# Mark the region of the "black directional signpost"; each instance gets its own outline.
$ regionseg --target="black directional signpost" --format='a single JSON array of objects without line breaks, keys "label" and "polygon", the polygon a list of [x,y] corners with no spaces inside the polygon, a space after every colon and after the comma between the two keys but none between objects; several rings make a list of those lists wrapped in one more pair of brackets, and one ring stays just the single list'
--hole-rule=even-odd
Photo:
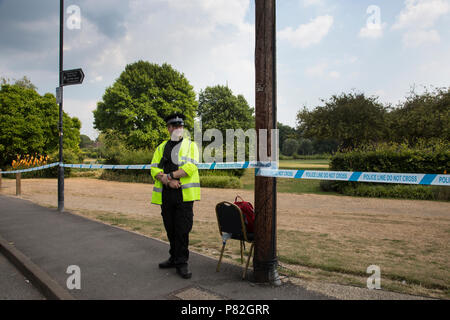
[{"label": "black directional signpost", "polygon": [[84,74],[81,68],[70,70],[63,70],[63,56],[64,12],[64,0],[60,0],[60,33],[59,64],[59,86],[56,91],[57,101],[59,104],[59,123],[58,127],[59,131],[59,162],[60,164],[58,168],[58,212],[64,212],[64,168],[61,164],[63,163],[63,88],[64,86],[80,84],[83,82]]},{"label": "black directional signpost", "polygon": [[84,78],[84,74],[81,68],[77,69],[69,70],[66,70],[62,71],[62,86],[73,85],[80,84],[82,83]]}]

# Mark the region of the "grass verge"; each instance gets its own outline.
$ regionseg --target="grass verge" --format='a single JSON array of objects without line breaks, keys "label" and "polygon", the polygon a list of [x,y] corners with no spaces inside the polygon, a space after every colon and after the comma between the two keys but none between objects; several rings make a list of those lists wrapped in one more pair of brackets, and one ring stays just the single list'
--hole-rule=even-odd
[{"label": "grass verge", "polygon": [[[365,288],[367,279],[371,275],[366,273],[367,267],[374,264],[381,267],[382,289],[401,293],[447,299],[450,299],[450,285],[448,277],[449,263],[447,245],[447,241],[435,241],[431,240],[418,245],[417,242],[385,238],[377,241],[356,233],[348,232],[346,236],[336,236],[329,233],[280,229],[278,233],[278,257],[280,264],[279,270],[281,274],[291,277],[349,285]],[[167,241],[165,230],[161,218],[99,211],[82,210],[77,212],[83,216],[151,237]],[[192,250],[218,259],[221,247],[221,241],[216,223],[209,221],[200,221],[196,220],[190,235],[190,246]],[[235,264],[240,264],[240,249],[238,241],[229,241],[224,255],[224,261]],[[376,219],[372,219],[369,223],[377,223]],[[438,234],[443,230],[435,230]]]}]

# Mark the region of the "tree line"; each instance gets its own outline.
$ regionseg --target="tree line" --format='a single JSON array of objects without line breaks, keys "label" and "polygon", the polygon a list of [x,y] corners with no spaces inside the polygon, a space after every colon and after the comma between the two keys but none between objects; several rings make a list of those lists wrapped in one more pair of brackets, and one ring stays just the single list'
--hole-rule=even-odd
[{"label": "tree line", "polygon": [[[11,84],[11,79],[0,78],[0,167],[10,166],[17,157],[32,157],[50,156],[49,161],[57,161],[59,138],[58,132],[59,108],[54,95],[49,93],[40,95],[36,92],[36,88],[28,78],[24,77]],[[65,159],[76,160],[79,153],[80,131],[81,123],[78,118],[69,116],[65,111],[63,115]]]},{"label": "tree line", "polygon": [[[186,117],[186,128],[192,132],[195,118],[202,118],[202,131],[214,128],[221,130],[225,137],[225,130],[230,128],[247,130],[255,127],[254,110],[242,95],[235,95],[229,87],[220,85],[208,87],[200,91],[197,99],[194,89],[185,76],[168,64],[157,65],[143,60],[128,65],[111,86],[107,88],[94,113],[94,126],[100,133],[96,146],[102,144],[117,153],[140,150],[151,151],[164,140],[169,138],[163,118],[174,112],[182,112]],[[422,139],[450,139],[450,88],[437,88],[420,94],[412,91],[404,102],[394,107],[380,103],[377,97],[368,97],[363,93],[353,92],[334,95],[312,110],[304,108],[298,111],[295,128],[278,122],[281,153],[288,156],[335,152],[339,150],[350,150],[363,145],[384,142],[406,142],[412,145]],[[56,154],[58,145],[58,105],[53,94],[39,95],[31,82],[25,77],[12,84],[7,79],[1,78],[0,101],[0,166],[7,165],[20,154],[37,154],[41,155]],[[91,142],[80,135],[81,122],[76,118],[64,114],[64,144],[68,157],[80,157],[80,145],[89,146]]]},{"label": "tree line", "polygon": [[378,101],[378,97],[368,97],[363,93],[343,93],[339,95],[333,95],[329,100],[322,100],[323,104],[310,111],[305,108],[297,113],[297,129],[300,137],[319,139],[334,139],[338,144],[340,150],[351,150],[365,145],[386,142],[404,143],[413,146],[420,141],[428,141],[433,139],[450,140],[450,88],[436,88],[431,91],[427,89],[421,95],[411,90],[405,101],[394,107],[390,105],[384,105]]}]

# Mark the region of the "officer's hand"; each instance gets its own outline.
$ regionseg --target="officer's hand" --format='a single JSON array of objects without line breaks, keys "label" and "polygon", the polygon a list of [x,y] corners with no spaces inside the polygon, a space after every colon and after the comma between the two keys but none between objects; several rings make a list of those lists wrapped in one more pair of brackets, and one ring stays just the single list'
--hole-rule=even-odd
[{"label": "officer's hand", "polygon": [[180,188],[180,181],[176,180],[170,180],[169,183],[169,187],[175,189],[176,189]]},{"label": "officer's hand", "polygon": [[161,181],[163,185],[166,185],[169,181],[166,175],[164,174],[163,173],[160,177],[160,181]]}]

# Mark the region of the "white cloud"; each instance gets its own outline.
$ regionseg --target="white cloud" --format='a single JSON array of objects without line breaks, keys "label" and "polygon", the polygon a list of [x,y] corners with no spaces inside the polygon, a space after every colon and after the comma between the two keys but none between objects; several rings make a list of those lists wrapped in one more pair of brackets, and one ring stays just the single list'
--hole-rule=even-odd
[{"label": "white cloud", "polygon": [[98,76],[91,77],[93,78],[89,81],[90,83],[103,82],[103,76],[100,75]]},{"label": "white cloud", "polygon": [[354,56],[350,56],[347,60],[348,63],[352,64],[356,63],[359,59],[358,57]]},{"label": "white cloud", "polygon": [[418,47],[425,44],[433,44],[438,43],[440,42],[440,38],[439,33],[435,30],[416,30],[418,31],[409,32],[405,33],[403,37],[403,44],[407,47]]},{"label": "white cloud", "polygon": [[34,32],[37,30],[48,30],[49,28],[53,28],[56,26],[54,25],[59,25],[59,20],[55,17],[50,17],[52,18],[38,20],[30,21],[19,21],[15,22],[19,31],[26,32]]},{"label": "white cloud", "polygon": [[440,42],[440,36],[437,30],[433,29],[434,26],[439,18],[450,12],[450,2],[447,0],[405,0],[405,7],[396,18],[396,22],[392,27],[393,30],[405,30],[403,37],[403,44],[408,47],[417,47],[424,44],[432,44]]},{"label": "white cloud", "polygon": [[386,26],[386,22],[382,24],[367,25],[361,29],[359,33],[359,37],[363,38],[376,39],[381,38],[383,35],[383,31]]},{"label": "white cloud", "polygon": [[326,63],[321,63],[307,68],[305,71],[306,75],[316,77],[320,77],[324,75],[328,66]]},{"label": "white cloud", "polygon": [[432,27],[440,17],[444,15],[450,11],[450,5],[448,0],[405,0],[405,7],[396,18],[396,21],[392,28],[395,29],[402,29],[409,28],[420,29]]},{"label": "white cloud", "polygon": [[226,25],[228,24],[238,26],[242,24],[249,5],[249,0],[188,0],[190,1],[182,0],[167,0],[170,8],[190,12],[194,11],[201,15],[207,16],[210,22],[219,25]]},{"label": "white cloud", "polygon": [[250,0],[209,0],[205,1],[195,0],[190,1],[180,0],[174,0],[162,1],[166,6],[160,4],[155,10],[151,1],[135,0],[131,6],[131,11],[127,21],[128,39],[118,45],[129,63],[141,59],[147,60],[154,63],[168,63],[178,70],[184,73],[197,92],[206,87],[220,84],[224,85],[228,82],[229,86],[235,94],[243,94],[252,106],[254,102],[254,26],[247,23],[245,18],[250,5]]},{"label": "white cloud", "polygon": [[97,100],[69,99],[65,98],[64,101],[64,111],[68,113],[72,117],[77,117],[81,121],[82,125],[80,132],[87,135],[93,139],[98,135],[98,131],[93,128],[94,117],[92,111],[96,109],[97,105]]},{"label": "white cloud", "polygon": [[309,67],[305,70],[305,74],[311,77],[321,78],[326,79],[338,79],[340,78],[340,74],[338,71],[334,70],[328,71],[329,67],[328,63],[323,62],[316,65]]},{"label": "white cloud", "polygon": [[278,32],[278,36],[281,40],[285,40],[295,47],[299,47],[304,48],[317,44],[328,34],[333,24],[334,20],[332,16],[328,15],[323,15],[325,16],[320,16],[310,21],[309,23],[301,25],[294,31],[290,26]]},{"label": "white cloud", "polygon": [[324,5],[324,0],[301,0],[301,4],[302,3],[304,7],[315,6],[320,5],[320,6]]},{"label": "white cloud", "polygon": [[340,73],[336,71],[333,71],[329,72],[328,76],[333,79],[339,79],[340,77]]}]

